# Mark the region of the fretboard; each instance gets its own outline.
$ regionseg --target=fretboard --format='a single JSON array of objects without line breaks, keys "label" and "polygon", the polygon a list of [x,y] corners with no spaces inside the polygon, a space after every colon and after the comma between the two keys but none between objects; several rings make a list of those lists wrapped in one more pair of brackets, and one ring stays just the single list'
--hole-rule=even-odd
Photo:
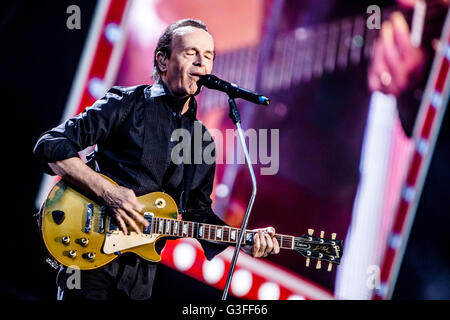
[{"label": "fretboard", "polygon": [[[274,41],[270,59],[262,64],[260,88],[255,88],[258,63],[261,51],[259,46],[242,48],[218,55],[214,65],[214,74],[223,79],[234,82],[242,87],[263,92],[267,94],[272,92],[289,88],[301,82],[307,82],[320,77],[325,73],[331,74],[339,70],[344,70],[350,66],[357,66],[363,61],[371,58],[373,45],[379,30],[375,29],[367,29],[366,24],[368,13],[359,15],[315,26],[300,27],[294,30],[277,36]],[[202,109],[208,109],[226,104],[226,96],[214,90],[203,90],[201,94],[202,104]],[[395,8],[384,8],[381,13],[384,21]]]},{"label": "fretboard", "polygon": [[[152,220],[151,233],[185,238],[193,238],[201,240],[207,240],[235,244],[238,242],[239,238],[240,229],[238,228],[208,224],[182,220],[154,217]],[[294,236],[276,234],[275,236],[280,247],[284,249],[293,249],[294,243]],[[252,244],[255,231],[247,230],[246,229],[242,244]]]}]

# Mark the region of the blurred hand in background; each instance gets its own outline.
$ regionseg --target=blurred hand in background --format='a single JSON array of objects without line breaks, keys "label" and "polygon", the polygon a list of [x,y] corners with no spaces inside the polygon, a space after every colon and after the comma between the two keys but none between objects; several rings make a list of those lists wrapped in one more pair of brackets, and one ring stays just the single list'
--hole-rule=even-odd
[{"label": "blurred hand in background", "polygon": [[[398,96],[405,91],[417,85],[423,74],[425,63],[425,59],[424,52],[419,48],[414,47],[410,39],[410,32],[409,27],[403,15],[399,12],[394,12],[389,19],[382,24],[380,33],[375,43],[374,50],[374,55],[368,70],[368,86],[371,91],[380,91],[387,94],[391,94]],[[409,0],[398,1],[403,2],[413,6],[415,1]]]}]

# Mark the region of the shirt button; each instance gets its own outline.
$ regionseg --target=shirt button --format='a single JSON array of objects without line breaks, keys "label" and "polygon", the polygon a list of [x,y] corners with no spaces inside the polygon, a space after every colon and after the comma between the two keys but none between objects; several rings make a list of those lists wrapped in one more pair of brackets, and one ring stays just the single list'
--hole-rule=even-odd
[{"label": "shirt button", "polygon": [[173,116],[176,117],[176,112],[173,112]]}]

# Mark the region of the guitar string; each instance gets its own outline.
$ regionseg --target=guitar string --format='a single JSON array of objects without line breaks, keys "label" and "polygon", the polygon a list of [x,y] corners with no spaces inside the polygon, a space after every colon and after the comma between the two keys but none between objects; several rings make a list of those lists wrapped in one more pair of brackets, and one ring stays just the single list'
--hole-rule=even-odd
[{"label": "guitar string", "polygon": [[[190,235],[194,235],[193,239],[198,233],[195,232],[195,228],[197,227],[198,222],[180,220],[160,217],[154,217],[154,220],[152,228],[153,233],[164,235],[172,236],[187,237],[193,237]],[[205,232],[204,235],[199,237],[199,239],[206,240],[222,240],[223,242],[227,242],[236,243],[237,241],[240,229],[232,227],[226,226],[221,226],[201,223],[204,229],[209,228],[209,232],[212,228],[214,236],[212,238],[211,236],[205,237]],[[296,237],[290,235],[276,234],[275,237],[279,243],[282,243],[282,248],[292,248],[292,243]],[[168,221],[170,223],[179,222],[182,224],[187,225],[186,234],[184,232],[178,225],[177,232],[176,234],[172,225],[170,229],[173,231],[166,233]],[[217,237],[217,229],[222,227],[222,237],[220,238]],[[226,237],[231,234],[232,230],[236,232],[235,240],[231,240],[232,237]],[[251,230],[247,230],[244,232],[253,234],[256,232]],[[159,232],[159,229],[162,229],[162,233]],[[228,238],[229,240],[224,240],[224,238]],[[161,227],[161,222],[163,223]]]}]

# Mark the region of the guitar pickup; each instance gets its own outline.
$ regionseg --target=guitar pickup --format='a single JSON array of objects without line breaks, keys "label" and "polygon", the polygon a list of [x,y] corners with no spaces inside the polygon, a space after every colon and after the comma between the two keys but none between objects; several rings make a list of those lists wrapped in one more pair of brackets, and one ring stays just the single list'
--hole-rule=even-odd
[{"label": "guitar pickup", "polygon": [[151,234],[152,232],[153,216],[154,216],[153,212],[145,212],[144,215],[144,219],[146,219],[149,223],[148,227],[147,228],[143,228],[143,233],[146,234]]},{"label": "guitar pickup", "polygon": [[106,211],[106,207],[105,206],[101,206],[100,220],[99,229],[98,233],[103,233],[105,230]]},{"label": "guitar pickup", "polygon": [[92,225],[92,219],[94,207],[92,203],[88,203],[87,208],[86,219],[84,231],[85,233],[89,233],[91,231]]},{"label": "guitar pickup", "polygon": [[114,224],[113,219],[110,215],[109,219],[108,228],[108,232],[113,232],[118,230],[118,227]]}]

